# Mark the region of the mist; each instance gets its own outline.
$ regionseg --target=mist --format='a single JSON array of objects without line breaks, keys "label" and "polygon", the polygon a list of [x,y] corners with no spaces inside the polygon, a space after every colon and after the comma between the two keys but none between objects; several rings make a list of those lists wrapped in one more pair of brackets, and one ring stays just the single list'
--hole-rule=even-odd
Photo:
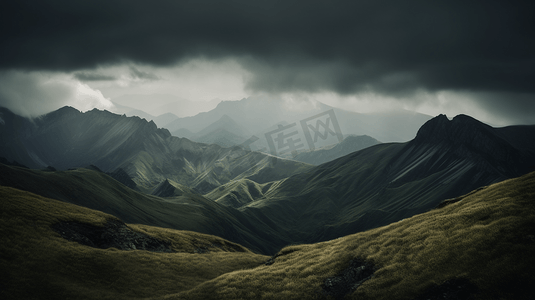
[{"label": "mist", "polygon": [[5,107],[17,114],[29,117],[32,117],[44,114],[64,106],[70,106],[82,111],[90,110],[94,108],[110,110],[114,107],[111,101],[105,98],[100,91],[92,89],[87,85],[64,74],[40,72],[4,71],[0,73],[0,106]]}]

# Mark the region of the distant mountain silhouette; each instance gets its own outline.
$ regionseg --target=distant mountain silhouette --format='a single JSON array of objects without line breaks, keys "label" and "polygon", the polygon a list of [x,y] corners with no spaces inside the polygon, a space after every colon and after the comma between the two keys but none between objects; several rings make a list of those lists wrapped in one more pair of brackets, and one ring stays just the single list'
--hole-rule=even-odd
[{"label": "distant mountain silhouette", "polygon": [[300,121],[326,111],[333,109],[344,135],[369,135],[383,142],[402,141],[408,141],[414,137],[419,127],[432,117],[429,116],[402,110],[384,113],[358,113],[332,107],[319,102],[310,100],[298,103],[294,103],[280,99],[265,97],[251,97],[236,101],[222,101],[212,110],[188,117],[180,118],[170,123],[166,127],[173,135],[180,136],[178,130],[185,128],[192,132],[197,133],[225,115],[231,117],[235,122],[260,138],[264,137],[265,129],[278,123],[283,122],[291,123]]},{"label": "distant mountain silhouette", "polygon": [[[202,101],[190,101],[173,95],[165,94],[128,94],[110,99],[116,104],[117,108],[116,112],[120,114],[126,113],[129,117],[128,111],[124,111],[123,108],[126,107],[139,111],[143,111],[154,116],[160,116],[164,114],[170,113],[177,116],[176,118],[181,117],[191,116],[196,114],[200,111],[206,111],[215,107],[219,101],[218,100],[214,100],[206,102]],[[121,106],[117,106],[118,103]]]},{"label": "distant mountain silhouette", "polygon": [[223,115],[221,118],[190,137],[191,140],[202,143],[219,145],[223,147],[229,147],[242,144],[245,140],[251,136],[251,133],[249,132],[243,127],[239,125],[231,118],[227,115]]},{"label": "distant mountain silhouette", "polygon": [[165,128],[168,124],[177,119],[179,117],[172,113],[166,113],[164,114],[158,115],[158,116],[152,119],[158,126],[160,128]]}]

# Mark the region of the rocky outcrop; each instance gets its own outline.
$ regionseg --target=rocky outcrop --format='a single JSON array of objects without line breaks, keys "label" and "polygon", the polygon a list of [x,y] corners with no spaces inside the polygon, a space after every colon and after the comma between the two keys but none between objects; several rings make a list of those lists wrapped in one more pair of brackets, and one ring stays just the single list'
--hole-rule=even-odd
[{"label": "rocky outcrop", "polygon": [[338,274],[332,277],[326,278],[322,287],[324,295],[334,297],[334,299],[343,299],[344,296],[354,291],[363,283],[372,277],[377,268],[371,262],[358,258],[356,258],[350,261],[349,266]]},{"label": "rocky outcrop", "polygon": [[116,248],[122,250],[145,250],[153,252],[164,252],[169,253],[174,252],[171,248],[171,243],[167,241],[162,241],[148,235],[131,230],[126,224],[119,220],[115,219],[109,219],[104,227],[101,227],[90,224],[73,221],[62,221],[51,226],[53,230],[60,234],[64,238],[87,246],[104,249],[111,248]]}]

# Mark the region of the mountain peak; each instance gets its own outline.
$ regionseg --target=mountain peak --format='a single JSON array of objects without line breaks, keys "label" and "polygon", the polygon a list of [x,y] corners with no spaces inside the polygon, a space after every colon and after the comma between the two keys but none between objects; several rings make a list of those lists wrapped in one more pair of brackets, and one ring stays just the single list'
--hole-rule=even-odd
[{"label": "mountain peak", "polygon": [[64,115],[76,113],[80,113],[80,111],[73,107],[69,106],[63,106],[55,111],[51,112],[45,115]]},{"label": "mountain peak", "polygon": [[70,106],[64,106],[56,110],[45,114],[38,117],[36,118],[44,120],[48,119],[54,119],[58,118],[75,116],[76,115],[81,114],[81,111],[77,110],[77,109]]},{"label": "mountain peak", "polygon": [[226,114],[223,114],[219,120],[219,121],[224,122],[230,122],[235,123],[235,122],[231,117]]},{"label": "mountain peak", "polygon": [[475,136],[480,136],[482,132],[487,132],[493,128],[467,115],[460,114],[456,116],[450,121],[445,114],[441,114],[426,122],[419,130],[415,139],[416,141],[435,142],[449,141],[456,143],[470,143]]}]

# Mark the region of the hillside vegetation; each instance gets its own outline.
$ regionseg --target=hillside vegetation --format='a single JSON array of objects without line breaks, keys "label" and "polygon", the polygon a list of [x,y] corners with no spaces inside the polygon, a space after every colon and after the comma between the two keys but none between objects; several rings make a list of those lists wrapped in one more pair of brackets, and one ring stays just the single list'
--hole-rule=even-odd
[{"label": "hillside vegetation", "polygon": [[160,227],[194,231],[221,237],[243,245],[256,252],[267,254],[272,254],[291,241],[285,234],[284,229],[265,218],[260,211],[245,215],[232,208],[221,205],[200,195],[189,194],[187,188],[182,196],[177,196],[177,187],[172,185],[170,180],[167,190],[164,186],[159,190],[166,198],[141,193],[128,188],[104,173],[93,170],[82,168],[65,171],[51,171],[33,170],[17,167],[7,166],[0,163],[0,185],[7,186],[31,192],[46,197],[82,206],[104,212],[115,216],[128,223],[142,224]]},{"label": "hillside vegetation", "polygon": [[[493,128],[468,116],[460,115],[450,120],[444,114],[434,118],[421,127],[415,139],[407,143],[385,143],[369,147],[274,183],[264,194],[239,208],[241,212],[260,211],[268,218],[289,231],[293,241],[311,243],[325,241],[389,224],[427,211],[437,206],[442,200],[459,196],[481,187],[526,174],[535,170],[535,126],[516,126],[512,128]],[[226,196],[219,193],[218,198]],[[229,189],[227,193],[235,192]]]},{"label": "hillside vegetation", "polygon": [[256,254],[241,246],[217,237],[193,232],[172,230],[143,225],[127,225],[132,231],[143,233],[171,244],[172,253],[158,253],[141,250],[127,251],[114,248],[100,249],[86,246],[64,239],[50,227],[55,224],[62,221],[103,226],[108,220],[118,220],[110,215],[78,206],[46,198],[30,193],[7,187],[0,187],[1,214],[0,225],[1,230],[0,257],[1,280],[0,287],[0,299],[126,299],[152,297],[183,291],[228,272],[255,267],[265,262],[269,257]]},{"label": "hillside vegetation", "polygon": [[168,179],[201,193],[206,193],[219,186],[232,180],[246,177],[259,183],[264,183],[285,178],[312,168],[312,165],[285,159],[273,159],[269,155],[247,151],[239,147],[225,148],[218,145],[210,145],[193,142],[184,138],[173,137],[167,129],[157,128],[156,124],[137,117],[127,117],[95,109],[83,113],[71,107],[64,107],[58,110],[34,119],[19,116],[4,108],[0,108],[4,122],[0,124],[0,142],[4,147],[0,147],[0,156],[10,161],[15,161],[31,168],[45,168],[50,165],[58,170],[64,170],[93,165],[106,172],[113,172],[120,169],[126,173],[142,192],[149,193],[162,182]]},{"label": "hillside vegetation", "polygon": [[532,286],[535,281],[535,213],[535,172],[522,177],[495,184],[468,195],[446,201],[443,207],[386,226],[322,243],[290,246],[282,249],[272,265],[265,265],[252,269],[232,272],[206,282],[188,291],[180,293],[165,299],[257,299],[306,299],[327,297],[323,288],[327,278],[335,276],[347,268],[354,259],[364,260],[376,266],[375,274],[352,292],[348,287],[350,299],[414,299],[420,296],[424,299],[442,299],[444,292],[447,299],[468,299],[469,295],[477,299],[532,299]]},{"label": "hillside vegetation", "polygon": [[[103,226],[113,216],[6,187],[0,187],[2,213],[1,224],[0,265],[2,272],[0,295],[2,299],[41,298],[122,299],[142,298],[159,299],[318,299],[346,296],[355,299],[444,299],[470,299],[531,299],[531,288],[535,278],[535,172],[521,177],[494,184],[457,198],[444,201],[439,208],[386,226],[321,243],[285,247],[265,265],[268,257],[255,254],[240,246],[213,236],[138,225],[128,225],[131,229],[171,243],[173,253],[157,253],[141,250],[98,249],[65,240],[50,226],[60,221],[73,221]],[[351,276],[364,270],[371,272],[361,279]]]}]

